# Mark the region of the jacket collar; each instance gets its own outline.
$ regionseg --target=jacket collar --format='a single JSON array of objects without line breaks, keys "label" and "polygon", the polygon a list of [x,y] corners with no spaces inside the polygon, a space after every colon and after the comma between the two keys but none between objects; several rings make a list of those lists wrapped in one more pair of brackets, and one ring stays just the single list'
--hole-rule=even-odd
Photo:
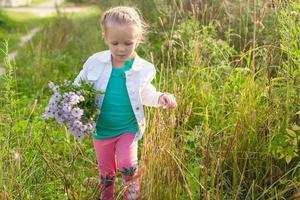
[{"label": "jacket collar", "polygon": [[[108,50],[101,52],[98,56],[98,60],[103,63],[112,63],[111,57],[111,53],[110,50]],[[133,70],[137,71],[141,69],[144,62],[145,62],[144,59],[143,59],[136,54],[132,67],[132,71]]]}]

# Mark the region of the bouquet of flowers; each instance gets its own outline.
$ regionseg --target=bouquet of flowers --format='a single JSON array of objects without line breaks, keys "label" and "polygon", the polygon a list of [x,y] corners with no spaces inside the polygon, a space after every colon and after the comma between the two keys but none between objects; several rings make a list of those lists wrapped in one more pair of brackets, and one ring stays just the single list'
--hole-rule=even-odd
[{"label": "bouquet of flowers", "polygon": [[78,140],[82,140],[86,136],[91,133],[95,130],[96,120],[99,114],[99,110],[95,103],[95,95],[103,93],[95,90],[93,84],[89,84],[83,81],[82,81],[80,86],[72,84],[72,82],[65,80],[62,85],[55,85],[52,81],[48,84],[53,93],[42,117],[46,120],[51,119],[55,119],[56,122],[63,126],[63,125],[67,126],[69,132],[75,136]]}]

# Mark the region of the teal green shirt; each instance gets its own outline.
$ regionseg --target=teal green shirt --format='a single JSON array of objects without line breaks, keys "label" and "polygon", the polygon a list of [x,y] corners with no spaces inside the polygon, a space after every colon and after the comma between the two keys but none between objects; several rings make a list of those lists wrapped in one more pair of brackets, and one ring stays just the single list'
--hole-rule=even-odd
[{"label": "teal green shirt", "polygon": [[93,138],[98,139],[102,139],[119,136],[120,135],[127,132],[131,132],[136,133],[138,130],[138,125],[131,105],[126,85],[126,79],[125,72],[131,68],[133,61],[129,60],[125,62],[125,66],[120,68],[112,68],[110,79],[109,79],[102,105],[96,126],[96,133],[93,134]]}]

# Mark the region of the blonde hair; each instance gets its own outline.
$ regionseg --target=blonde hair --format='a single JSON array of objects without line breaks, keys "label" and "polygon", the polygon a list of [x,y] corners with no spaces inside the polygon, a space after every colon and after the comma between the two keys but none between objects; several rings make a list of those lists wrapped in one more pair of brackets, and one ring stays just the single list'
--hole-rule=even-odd
[{"label": "blonde hair", "polygon": [[101,18],[101,27],[103,31],[102,33],[104,34],[106,29],[107,29],[107,24],[110,22],[115,22],[121,24],[132,24],[137,26],[139,30],[139,40],[143,40],[145,35],[146,35],[148,25],[144,22],[138,9],[133,7],[121,6],[117,6],[119,7],[114,7],[104,12]]}]

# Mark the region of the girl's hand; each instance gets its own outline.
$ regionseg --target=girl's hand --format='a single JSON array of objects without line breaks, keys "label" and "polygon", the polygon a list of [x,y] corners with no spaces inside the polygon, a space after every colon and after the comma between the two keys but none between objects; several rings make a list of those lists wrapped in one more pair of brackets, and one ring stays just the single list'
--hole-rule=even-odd
[{"label": "girl's hand", "polygon": [[176,107],[177,105],[176,99],[175,98],[172,94],[168,93],[165,93],[160,96],[158,101],[160,105],[161,105],[165,108],[171,109]]}]

